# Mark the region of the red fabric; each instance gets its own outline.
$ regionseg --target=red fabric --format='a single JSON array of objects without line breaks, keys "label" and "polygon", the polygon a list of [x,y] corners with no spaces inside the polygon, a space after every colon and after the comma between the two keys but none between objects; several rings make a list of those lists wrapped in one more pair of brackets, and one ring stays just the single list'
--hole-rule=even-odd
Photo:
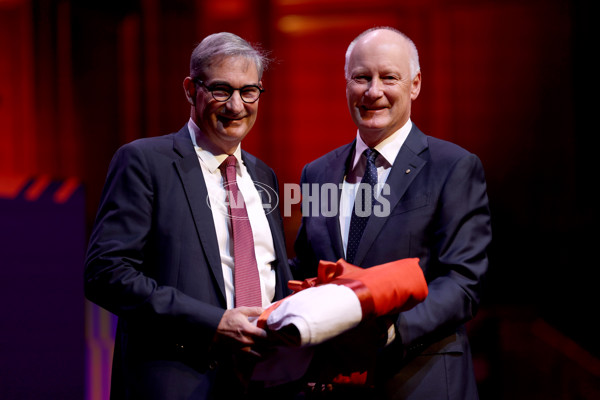
[{"label": "red fabric", "polygon": [[[321,262],[319,266],[319,274],[329,278],[333,269],[338,274],[329,283],[335,283],[339,280],[354,280],[363,283],[370,292],[374,305],[373,316],[377,317],[389,314],[408,310],[424,300],[428,294],[427,284],[417,258],[407,258],[365,269],[352,265],[341,259],[336,263]],[[363,315],[363,319],[367,316]]]},{"label": "red fabric", "polygon": [[[365,269],[353,265],[340,258],[336,263],[321,260],[318,269],[318,276],[301,281],[289,281],[288,287],[296,293],[307,288],[327,284],[337,284],[347,286],[354,290],[361,303],[364,319],[408,310],[424,300],[429,292],[425,278],[416,258],[407,258]],[[275,303],[261,314],[258,321],[258,327],[265,328],[267,319],[271,312],[284,300]]]},{"label": "red fabric", "polygon": [[[340,258],[336,263],[324,261],[320,262],[317,276],[303,281],[288,281],[288,287],[296,293],[307,288],[328,284],[344,285],[352,289],[357,296],[361,304],[363,321],[368,319],[375,324],[375,318],[407,310],[422,302],[428,295],[427,283],[418,262],[417,257],[399,260],[365,269],[353,265]],[[367,353],[361,355],[355,354],[345,360],[337,360],[337,356],[347,353],[334,353],[336,360],[328,367],[320,366],[322,378],[329,382],[342,385],[357,385],[361,386],[373,384],[371,378],[376,347],[364,329],[372,334],[372,325],[368,325],[361,331],[357,331],[358,337],[366,341],[363,345]],[[271,312],[287,299],[282,299],[265,310],[258,319],[258,326],[266,330],[266,322]],[[335,347],[335,343],[325,343],[329,346]],[[341,364],[345,368],[338,368]]]}]

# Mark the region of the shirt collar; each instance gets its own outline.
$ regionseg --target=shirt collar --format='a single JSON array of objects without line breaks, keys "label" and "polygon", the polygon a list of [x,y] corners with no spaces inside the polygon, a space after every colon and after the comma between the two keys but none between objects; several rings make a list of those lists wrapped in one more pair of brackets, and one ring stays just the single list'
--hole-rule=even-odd
[{"label": "shirt collar", "polygon": [[[211,173],[215,173],[223,162],[228,156],[228,154],[224,153],[213,144],[200,129],[190,117],[188,124],[188,128],[190,132],[191,139],[197,154],[200,159]],[[236,157],[238,166],[236,169],[238,174],[241,174],[241,170],[239,167],[243,162],[241,155],[241,145],[238,145],[233,155]]]},{"label": "shirt collar", "polygon": [[[374,149],[378,151],[381,156],[383,156],[383,160],[378,156],[378,163],[385,161],[389,164],[388,167],[392,166],[399,151],[406,139],[412,127],[412,123],[410,117],[405,124],[398,130],[378,144]],[[355,169],[360,160],[362,154],[368,147],[362,139],[359,133],[357,132],[356,144],[352,168]]]}]

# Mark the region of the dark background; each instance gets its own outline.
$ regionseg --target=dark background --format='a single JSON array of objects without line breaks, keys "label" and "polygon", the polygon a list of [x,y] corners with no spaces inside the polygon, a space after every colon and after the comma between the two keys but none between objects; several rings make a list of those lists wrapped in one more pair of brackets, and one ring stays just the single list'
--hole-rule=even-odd
[{"label": "dark background", "polygon": [[[250,0],[137,0],[82,1],[70,0],[0,0],[0,196],[18,202],[20,178],[46,176],[54,180],[76,179],[85,190],[85,212],[78,217],[84,232],[89,232],[110,158],[119,146],[131,140],[177,131],[189,118],[189,107],[183,94],[182,81],[188,74],[190,52],[205,35],[220,31],[231,31],[269,50],[276,61],[265,74],[258,121],[242,146],[268,163],[277,173],[281,183],[298,183],[302,165],[355,137],[355,131],[346,106],[343,73],[346,45],[362,30],[378,25],[391,25],[409,34],[419,49],[423,80],[420,97],[413,103],[412,121],[428,134],[455,142],[480,156],[486,170],[494,236],[486,294],[479,314],[469,325],[481,395],[485,399],[586,399],[600,396],[600,349],[598,345],[597,256],[599,216],[595,194],[597,183],[598,47],[592,1],[530,0],[418,0],[399,1],[377,0]],[[77,346],[64,351],[88,354],[85,383],[76,383],[90,400],[103,397],[97,360]],[[10,304],[11,315],[19,316],[24,310],[45,300],[34,285],[22,284],[23,306]],[[8,219],[0,222],[4,249],[30,248],[31,242],[13,237]],[[299,222],[298,209],[284,221],[290,250]],[[17,271],[6,280],[20,281],[19,269],[3,250],[2,270]],[[77,288],[81,277],[64,268],[62,280]],[[0,376],[0,394],[11,395],[11,386]],[[55,234],[68,236],[69,225],[56,223]],[[30,384],[31,391],[48,386],[41,380]],[[111,324],[104,316],[104,329]]]}]

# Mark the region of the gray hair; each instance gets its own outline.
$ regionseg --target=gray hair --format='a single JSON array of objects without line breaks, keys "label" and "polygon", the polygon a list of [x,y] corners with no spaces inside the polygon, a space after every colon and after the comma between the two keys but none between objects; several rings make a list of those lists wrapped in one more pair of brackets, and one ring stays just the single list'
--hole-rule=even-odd
[{"label": "gray hair", "polygon": [[418,52],[415,44],[408,36],[397,29],[392,27],[384,26],[376,27],[368,29],[357,36],[350,44],[347,49],[345,56],[345,65],[344,70],[346,79],[350,79],[348,68],[348,64],[350,56],[357,42],[361,39],[368,34],[377,30],[388,30],[398,34],[405,40],[409,46],[409,54],[410,58],[409,63],[410,63],[411,79],[415,78],[420,69]]},{"label": "gray hair", "polygon": [[258,73],[258,78],[260,79],[270,60],[265,52],[257,46],[252,45],[237,35],[227,32],[223,32],[210,35],[204,38],[196,47],[191,54],[190,65],[190,76],[197,79],[213,62],[225,57],[234,56],[242,56],[255,63]]}]

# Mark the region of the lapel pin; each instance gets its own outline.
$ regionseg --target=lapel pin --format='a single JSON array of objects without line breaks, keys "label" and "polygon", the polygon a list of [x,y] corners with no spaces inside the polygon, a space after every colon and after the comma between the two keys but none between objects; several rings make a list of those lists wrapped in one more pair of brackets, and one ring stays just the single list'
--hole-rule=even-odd
[{"label": "lapel pin", "polygon": [[411,171],[411,169],[408,169],[404,172],[407,174],[409,174]]}]

